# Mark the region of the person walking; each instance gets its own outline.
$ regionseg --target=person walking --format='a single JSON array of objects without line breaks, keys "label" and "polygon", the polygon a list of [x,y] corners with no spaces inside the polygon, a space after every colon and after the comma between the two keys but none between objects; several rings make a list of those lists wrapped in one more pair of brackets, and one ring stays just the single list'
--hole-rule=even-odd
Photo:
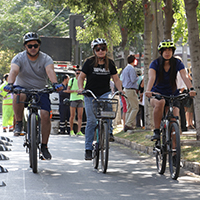
[{"label": "person walking", "polygon": [[7,80],[8,80],[9,73],[7,73],[3,75],[3,78],[4,82],[0,85],[0,95],[3,96],[2,107],[2,120],[3,132],[6,132],[7,127],[9,130],[9,132],[13,131],[14,119],[14,113],[12,104],[13,100],[13,94],[11,93],[5,92],[3,88],[8,84]]},{"label": "person walking", "polygon": [[[57,83],[57,79],[56,74],[54,70],[54,63],[51,57],[44,53],[40,51],[41,40],[38,34],[34,32],[29,32],[24,35],[23,39],[23,43],[25,50],[19,53],[12,59],[10,73],[9,71],[8,84],[3,88],[7,92],[12,92],[14,87],[16,88],[37,89],[41,89],[45,87],[48,82],[48,77],[52,83],[54,88],[58,91],[62,89],[62,85]],[[47,146],[51,129],[50,112],[51,109],[50,104],[49,94],[45,93],[45,94],[40,95],[40,100],[38,104],[41,108],[40,114],[41,116],[41,125],[42,141],[41,150],[42,154],[45,159],[50,160],[52,156],[48,150]],[[24,103],[17,103],[16,99],[18,95],[14,94],[13,103],[13,107],[16,121],[15,128],[14,136],[19,136],[22,130],[23,125],[22,123],[24,107]],[[24,102],[27,98],[26,94],[20,94],[20,102]]]},{"label": "person walking", "polygon": [[60,92],[59,90],[59,105],[60,121],[60,134],[66,134],[66,130],[68,134],[69,132],[70,131],[65,129],[67,129],[66,126],[66,121],[69,122],[70,113],[70,109],[69,105],[67,105],[62,101],[67,98],[68,99],[70,99],[70,93],[68,93],[66,92],[68,85],[69,79],[70,79],[69,75],[66,74],[62,76],[62,84],[63,88]]},{"label": "person walking", "polygon": [[122,82],[124,89],[125,94],[127,97],[126,101],[127,105],[126,120],[124,128],[124,132],[126,132],[128,130],[134,130],[133,126],[135,122],[137,113],[138,113],[139,107],[139,103],[137,94],[137,90],[138,86],[137,83],[138,79],[137,74],[134,68],[134,66],[135,56],[132,54],[127,57],[127,59],[128,65],[125,67],[122,73],[122,78],[123,76]]},{"label": "person walking", "polygon": [[[115,85],[120,92],[124,93],[121,86],[121,82],[117,73],[114,61],[107,57],[107,53],[108,49],[107,48],[107,44],[106,40],[101,38],[97,38],[91,42],[91,46],[94,55],[86,59],[83,65],[81,73],[78,80],[78,86],[79,88],[78,93],[82,93],[84,86],[84,81],[86,77],[86,84],[85,88],[90,90],[99,98],[107,98],[111,94],[110,81],[111,77]],[[92,100],[95,99],[91,96],[86,96],[88,97],[84,97],[86,115],[87,117],[87,123],[85,131],[85,160],[92,160],[92,151],[93,147],[92,145],[94,137],[94,132],[97,122],[97,120],[94,114],[93,109]],[[110,120],[110,127],[109,131],[110,135],[110,141],[114,141],[112,126],[111,127],[112,120]]]},{"label": "person walking", "polygon": [[[69,122],[70,120],[70,134],[71,136],[75,135],[73,128],[74,119],[75,119],[76,110],[77,110],[78,122],[78,129],[76,135],[82,136],[84,135],[81,131],[82,122],[83,112],[84,105],[83,102],[83,95],[78,95],[77,90],[78,92],[78,78],[80,74],[81,70],[79,69],[77,69],[75,75],[75,77],[70,79],[69,82],[67,89],[67,92],[70,93],[70,117]],[[85,80],[84,82],[84,87],[85,85]]]}]

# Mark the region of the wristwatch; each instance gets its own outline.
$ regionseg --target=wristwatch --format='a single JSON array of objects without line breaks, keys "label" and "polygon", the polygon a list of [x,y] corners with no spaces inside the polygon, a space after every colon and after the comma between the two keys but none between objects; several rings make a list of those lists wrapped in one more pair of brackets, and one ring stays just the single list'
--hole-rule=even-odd
[{"label": "wristwatch", "polygon": [[192,86],[189,90],[189,92],[194,90],[194,88]]}]

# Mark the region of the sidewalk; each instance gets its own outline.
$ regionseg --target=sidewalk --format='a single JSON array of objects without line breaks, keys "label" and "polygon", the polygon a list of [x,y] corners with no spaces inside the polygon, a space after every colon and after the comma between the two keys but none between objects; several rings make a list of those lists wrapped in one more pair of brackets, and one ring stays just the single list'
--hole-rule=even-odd
[{"label": "sidewalk", "polygon": [[[152,156],[154,156],[153,153],[153,147],[146,146],[139,144],[135,142],[132,142],[126,139],[120,138],[115,136],[115,142],[122,144],[134,150],[140,151],[144,153],[148,154]],[[200,175],[200,163],[196,162],[190,162],[182,159],[181,161],[183,168],[192,172],[198,175]],[[186,145],[195,145],[200,147],[200,141],[192,140],[185,140],[181,141],[181,146]],[[188,136],[194,135],[197,133],[194,131],[187,131],[182,133],[183,135]],[[149,137],[148,135],[145,137]]]}]

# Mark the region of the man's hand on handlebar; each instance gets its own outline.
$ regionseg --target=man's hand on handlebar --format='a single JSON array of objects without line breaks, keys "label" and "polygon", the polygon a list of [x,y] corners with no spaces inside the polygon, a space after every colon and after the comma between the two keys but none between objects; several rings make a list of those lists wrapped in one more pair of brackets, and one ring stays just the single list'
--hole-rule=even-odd
[{"label": "man's hand on handlebar", "polygon": [[13,83],[9,83],[4,87],[4,91],[8,92],[9,93],[13,91]]},{"label": "man's hand on handlebar", "polygon": [[62,90],[63,89],[63,85],[62,84],[54,83],[53,82],[53,87],[57,92]]}]

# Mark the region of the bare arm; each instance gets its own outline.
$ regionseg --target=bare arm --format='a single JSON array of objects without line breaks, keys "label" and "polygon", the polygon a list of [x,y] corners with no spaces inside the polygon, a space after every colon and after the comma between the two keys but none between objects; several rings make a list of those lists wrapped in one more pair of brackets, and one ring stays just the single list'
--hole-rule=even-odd
[{"label": "bare arm", "polygon": [[116,87],[117,87],[118,91],[123,93],[124,95],[124,91],[122,89],[122,83],[120,79],[119,78],[118,74],[114,74],[116,75],[112,75],[112,78],[114,82]]},{"label": "bare arm", "polygon": [[9,73],[8,79],[8,83],[14,83],[17,76],[19,72],[20,68],[19,66],[13,63],[11,65],[11,69]]},{"label": "bare arm", "polygon": [[76,92],[77,94],[78,90],[71,90],[71,86],[68,86],[66,91],[65,89],[64,92],[69,93],[75,93]]},{"label": "bare arm", "polygon": [[57,83],[57,79],[56,74],[54,70],[54,65],[52,64],[48,65],[46,68],[46,72],[49,78],[52,83]]},{"label": "bare arm", "polygon": [[[46,68],[46,72],[49,78],[52,83],[58,83],[57,80],[56,74],[54,70],[54,65],[52,64],[48,65]],[[62,90],[63,88],[64,87],[60,87],[56,89],[57,92]]]},{"label": "bare arm", "polygon": [[80,93],[84,90],[83,85],[84,87],[84,81],[86,77],[86,74],[83,72],[81,72],[78,78],[78,86],[79,88],[78,93]]},{"label": "bare arm", "polygon": [[151,90],[155,81],[156,77],[156,71],[153,69],[149,69],[148,75],[149,79],[147,84],[147,88],[145,94],[146,96],[150,98],[152,95],[152,94]]}]

